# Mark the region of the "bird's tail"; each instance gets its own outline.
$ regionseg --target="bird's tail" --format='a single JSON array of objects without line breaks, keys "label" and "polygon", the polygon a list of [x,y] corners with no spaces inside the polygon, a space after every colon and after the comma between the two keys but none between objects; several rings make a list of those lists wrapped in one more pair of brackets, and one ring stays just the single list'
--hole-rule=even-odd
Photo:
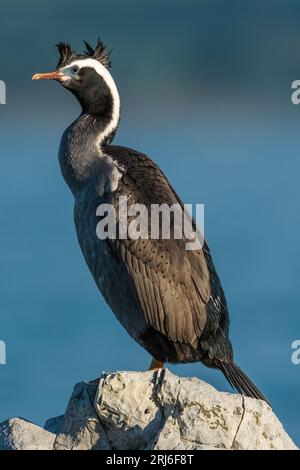
[{"label": "bird's tail", "polygon": [[217,366],[223,373],[230,384],[234,388],[240,393],[248,397],[264,400],[265,402],[269,404],[268,400],[264,396],[255,385],[239,367],[233,362],[226,362],[218,361]]}]

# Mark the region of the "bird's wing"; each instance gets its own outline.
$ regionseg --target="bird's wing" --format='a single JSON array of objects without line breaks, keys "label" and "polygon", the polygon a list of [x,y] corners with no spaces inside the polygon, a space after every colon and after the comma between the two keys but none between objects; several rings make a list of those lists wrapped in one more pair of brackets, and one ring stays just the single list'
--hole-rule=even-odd
[{"label": "bird's wing", "polygon": [[[124,270],[133,286],[146,322],[156,330],[175,342],[188,343],[196,348],[206,323],[206,306],[210,298],[210,276],[203,250],[189,251],[185,250],[185,240],[172,239],[166,240],[118,239],[108,239],[108,243],[123,265]],[[169,204],[180,203],[179,199],[158,167],[150,159],[138,153],[138,157],[131,155],[130,162],[126,161],[127,170],[120,182],[118,189],[113,196],[116,207],[121,194],[129,197],[128,207],[133,203],[144,203],[150,211],[151,204]]]}]

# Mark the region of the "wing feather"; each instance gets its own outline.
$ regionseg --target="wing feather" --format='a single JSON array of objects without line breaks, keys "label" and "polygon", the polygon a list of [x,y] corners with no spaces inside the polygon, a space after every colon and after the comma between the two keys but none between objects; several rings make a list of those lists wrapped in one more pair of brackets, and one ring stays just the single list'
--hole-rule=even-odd
[{"label": "wing feather", "polygon": [[[186,251],[185,246],[186,240],[171,239],[167,240],[142,240],[118,239],[108,241],[113,251],[118,257],[135,291],[142,313],[147,324],[176,343],[181,343],[183,352],[188,345],[197,348],[199,339],[203,333],[207,320],[207,307],[211,294],[211,285],[210,270],[204,250]],[[175,203],[182,203],[164,175],[152,161],[142,154],[134,153],[128,154],[128,158],[118,157],[117,146],[113,158],[125,168],[125,175],[119,182],[118,188],[111,197],[116,208],[118,204],[118,198],[125,195],[130,196],[130,203],[144,203],[150,212],[151,204],[166,204],[170,206]]]}]

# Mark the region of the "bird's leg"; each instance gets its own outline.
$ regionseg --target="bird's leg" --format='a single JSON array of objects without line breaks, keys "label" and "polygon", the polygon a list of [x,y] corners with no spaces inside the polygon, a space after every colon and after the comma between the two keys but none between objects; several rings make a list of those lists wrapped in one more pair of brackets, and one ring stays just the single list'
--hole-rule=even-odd
[{"label": "bird's leg", "polygon": [[150,365],[150,366],[148,370],[158,370],[164,368],[164,363],[159,361],[154,358],[153,357]]}]

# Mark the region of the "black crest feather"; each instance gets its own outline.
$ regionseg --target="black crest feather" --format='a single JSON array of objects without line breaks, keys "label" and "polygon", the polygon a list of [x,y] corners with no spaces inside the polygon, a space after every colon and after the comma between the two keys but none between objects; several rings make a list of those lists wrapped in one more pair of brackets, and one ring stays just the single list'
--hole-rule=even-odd
[{"label": "black crest feather", "polygon": [[66,66],[74,60],[87,57],[92,58],[98,61],[107,68],[111,67],[110,55],[112,51],[108,51],[106,46],[99,38],[97,44],[94,49],[88,42],[84,41],[85,46],[86,50],[84,51],[83,55],[79,55],[74,51],[68,43],[61,42],[56,45],[58,49],[60,54],[60,58],[57,67],[58,68]]},{"label": "black crest feather", "polygon": [[56,45],[58,49],[60,54],[60,58],[58,64],[57,63],[57,68],[62,67],[66,65],[76,58],[76,55],[69,44],[62,42],[61,42]]},{"label": "black crest feather", "polygon": [[89,43],[85,41],[84,42],[86,48],[85,53],[88,56],[100,62],[101,64],[107,68],[111,67],[110,55],[112,51],[108,51],[106,46],[99,38],[96,46],[94,50]]}]

